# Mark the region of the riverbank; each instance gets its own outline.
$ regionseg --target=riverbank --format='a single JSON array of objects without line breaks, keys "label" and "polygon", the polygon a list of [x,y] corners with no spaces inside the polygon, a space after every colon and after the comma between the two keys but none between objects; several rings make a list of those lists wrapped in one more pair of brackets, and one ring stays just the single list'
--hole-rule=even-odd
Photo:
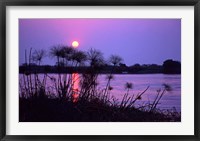
[{"label": "riverbank", "polygon": [[169,111],[162,111],[158,109],[152,112],[146,111],[144,107],[139,109],[132,107],[129,108],[127,107],[120,108],[119,106],[115,105],[110,105],[97,99],[91,101],[81,100],[75,103],[71,101],[67,100],[62,100],[55,98],[53,99],[45,97],[41,98],[19,98],[19,122],[181,122],[181,117],[179,112],[173,111],[167,110]]}]

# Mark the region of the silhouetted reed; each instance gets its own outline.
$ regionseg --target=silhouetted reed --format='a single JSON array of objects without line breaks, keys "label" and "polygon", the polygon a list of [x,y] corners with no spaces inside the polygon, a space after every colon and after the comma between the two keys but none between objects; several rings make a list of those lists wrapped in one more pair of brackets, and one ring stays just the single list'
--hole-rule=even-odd
[{"label": "silhouetted reed", "polygon": [[[97,87],[99,83],[97,81],[101,71],[107,62],[113,65],[112,69],[113,69],[121,63],[123,59],[117,55],[112,55],[107,61],[105,60],[101,51],[95,49],[91,49],[85,52],[75,49],[69,46],[57,45],[50,48],[49,56],[56,59],[56,66],[58,71],[57,78],[48,74],[47,72],[40,75],[33,64],[40,66],[44,57],[48,57],[44,50],[35,50],[32,54],[32,49],[30,49],[29,55],[27,60],[27,53],[25,50],[25,69],[20,80],[20,121],[180,121],[180,114],[176,110],[170,111],[162,111],[157,108],[157,106],[166,92],[171,91],[171,87],[167,84],[163,84],[163,90],[159,89],[153,103],[147,103],[139,107],[135,105],[136,101],[141,100],[142,97],[149,88],[149,86],[143,91],[136,95],[130,94],[130,91],[134,86],[132,82],[125,82],[125,93],[121,101],[110,95],[113,88],[110,81],[114,79],[113,70],[107,75],[107,81],[104,89],[100,89]],[[87,66],[87,69],[83,73],[79,74],[76,73],[77,68],[81,66]],[[72,67],[72,73],[62,73],[66,68]],[[49,86],[47,82],[52,82],[53,86]]]}]

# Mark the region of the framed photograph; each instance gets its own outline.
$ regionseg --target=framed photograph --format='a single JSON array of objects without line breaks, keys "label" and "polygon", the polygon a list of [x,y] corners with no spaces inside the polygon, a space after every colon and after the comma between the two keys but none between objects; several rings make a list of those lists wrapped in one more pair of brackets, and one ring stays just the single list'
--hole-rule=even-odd
[{"label": "framed photograph", "polygon": [[199,1],[184,0],[166,1],[129,0],[121,1],[116,0],[100,1],[77,1],[61,0],[55,1],[51,0],[31,1],[10,0],[1,2],[1,28],[2,32],[0,40],[1,46],[0,57],[1,73],[0,80],[1,99],[0,110],[0,140],[7,140],[109,140],[182,140],[193,141],[200,140],[199,121],[199,90],[198,85],[199,77],[198,73],[199,49]]}]

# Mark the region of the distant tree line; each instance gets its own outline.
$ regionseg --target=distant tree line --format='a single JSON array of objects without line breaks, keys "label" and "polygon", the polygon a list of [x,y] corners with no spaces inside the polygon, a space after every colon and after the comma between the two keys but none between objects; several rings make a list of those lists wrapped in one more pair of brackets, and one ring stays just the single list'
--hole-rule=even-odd
[{"label": "distant tree line", "polygon": [[[112,69],[114,74],[153,74],[157,73],[170,74],[181,74],[181,64],[179,61],[175,61],[171,59],[167,59],[169,60],[165,60],[162,65],[154,64],[138,64],[138,63],[131,66],[127,66],[127,65],[123,63],[119,63],[118,65],[103,64],[102,68],[100,71],[100,73],[106,74],[110,72]],[[56,65],[53,66],[49,65],[39,65],[35,63],[30,63],[28,68],[26,63],[22,64],[19,68],[19,72],[22,73],[23,73],[26,71],[34,73],[34,72],[36,69],[38,73],[45,73],[43,72],[50,73],[58,73],[57,65],[61,66],[59,71],[62,73],[76,73],[74,72],[82,73],[86,71],[89,66],[80,66],[76,67],[72,66],[64,66],[63,62],[56,62]]]}]

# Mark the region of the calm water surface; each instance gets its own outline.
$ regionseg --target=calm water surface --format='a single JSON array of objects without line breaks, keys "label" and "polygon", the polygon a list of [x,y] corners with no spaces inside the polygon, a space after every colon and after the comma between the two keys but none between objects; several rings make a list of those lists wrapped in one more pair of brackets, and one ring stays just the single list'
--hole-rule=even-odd
[{"label": "calm water surface", "polygon": [[[125,88],[125,83],[130,81],[133,85],[133,89],[130,90],[130,96],[134,95],[135,96],[139,93],[143,92],[148,86],[150,86],[149,88],[142,97],[142,99],[137,102],[136,105],[139,106],[145,104],[143,103],[151,102],[155,99],[157,92],[158,89],[163,88],[162,84],[167,83],[165,84],[169,84],[172,88],[172,91],[168,92],[165,93],[165,94],[160,101],[160,104],[157,106],[162,109],[170,109],[174,107],[180,112],[181,110],[181,75],[175,75],[155,74],[137,74],[133,75],[127,74],[124,74],[120,75],[114,75],[114,79],[111,82],[111,87],[112,85],[113,89],[111,92],[111,96],[113,96],[120,101],[121,101],[126,91]],[[107,83],[106,75],[100,75],[98,79],[98,89],[104,89]],[[53,85],[51,80],[46,80],[48,81],[47,83],[48,87],[53,89],[54,85]],[[49,74],[49,76],[56,78],[59,76],[56,74]],[[41,75],[41,79],[42,77],[44,75]],[[20,75],[21,79],[22,75]]]},{"label": "calm water surface", "polygon": [[[111,83],[111,87],[112,85],[113,89],[111,92],[112,96],[113,95],[120,100],[121,100],[123,96],[125,93],[125,82],[129,82],[133,83],[133,89],[130,90],[130,95],[136,95],[141,92],[145,90],[148,86],[150,86],[149,88],[142,97],[142,99],[136,104],[140,105],[147,102],[152,101],[155,99],[157,92],[158,89],[163,88],[162,84],[167,83],[165,84],[169,84],[172,88],[172,91],[168,92],[166,92],[164,96],[162,98],[159,105],[157,106],[163,109],[169,109],[173,107],[175,107],[179,112],[181,109],[181,75],[175,75],[155,74],[137,74],[135,75],[116,75],[115,74],[114,79]],[[99,84],[101,88],[105,87],[106,81],[106,77],[105,75],[101,75],[98,81],[103,83],[99,83]]]}]

